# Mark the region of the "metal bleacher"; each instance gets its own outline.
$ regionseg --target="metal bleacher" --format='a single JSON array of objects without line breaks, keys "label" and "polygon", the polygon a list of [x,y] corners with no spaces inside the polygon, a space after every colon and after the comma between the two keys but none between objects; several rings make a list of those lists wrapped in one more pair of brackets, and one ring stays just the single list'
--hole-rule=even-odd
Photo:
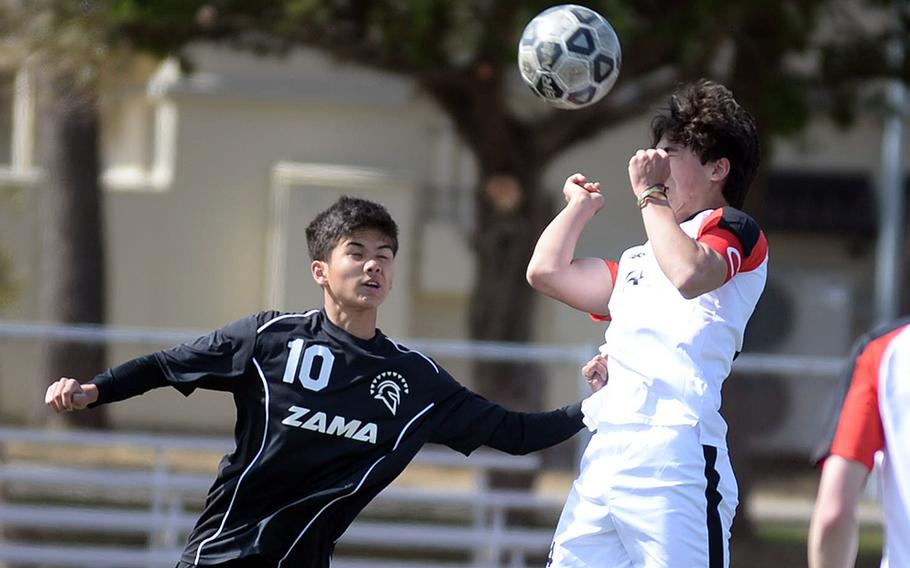
[{"label": "metal bleacher", "polygon": [[[223,438],[0,428],[0,566],[143,568],[173,567],[213,477],[211,472],[181,470],[172,453],[181,451],[216,456],[231,450],[231,441]],[[490,478],[496,472],[534,473],[539,467],[538,456],[513,456],[480,450],[468,458],[440,446],[422,449],[410,467],[459,473],[467,484],[425,483],[418,486],[393,484],[379,495],[339,541],[332,568],[472,568],[525,567],[545,558],[562,499],[529,492],[491,488]],[[127,465],[87,460],[74,464],[57,456],[66,452],[111,452],[119,448],[142,456]],[[514,521],[515,512],[521,512],[522,524]]]}]

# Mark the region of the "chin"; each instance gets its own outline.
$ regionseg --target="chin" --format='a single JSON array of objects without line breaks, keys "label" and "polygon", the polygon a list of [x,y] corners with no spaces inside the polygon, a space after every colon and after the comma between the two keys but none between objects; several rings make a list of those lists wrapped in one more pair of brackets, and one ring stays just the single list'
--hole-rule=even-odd
[{"label": "chin", "polygon": [[387,296],[384,295],[380,297],[362,297],[357,299],[354,303],[358,308],[363,309],[377,309],[385,300]]}]

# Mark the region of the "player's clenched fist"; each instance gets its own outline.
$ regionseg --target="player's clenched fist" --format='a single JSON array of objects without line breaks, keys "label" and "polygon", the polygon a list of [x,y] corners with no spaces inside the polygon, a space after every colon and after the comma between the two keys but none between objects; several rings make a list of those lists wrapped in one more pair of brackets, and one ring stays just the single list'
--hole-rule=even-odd
[{"label": "player's clenched fist", "polygon": [[660,184],[665,184],[670,175],[670,165],[669,156],[665,150],[659,149],[641,149],[630,159],[628,169],[632,189],[636,197],[647,188]]},{"label": "player's clenched fist", "polygon": [[598,210],[603,207],[604,201],[601,192],[601,187],[600,182],[594,182],[587,180],[584,174],[576,173],[567,178],[563,188],[564,199],[568,203],[574,200],[583,200],[590,203]]},{"label": "player's clenched fist", "polygon": [[602,388],[607,382],[607,359],[603,355],[599,354],[593,357],[588,363],[583,366],[582,373],[592,392],[596,392]]},{"label": "player's clenched fist", "polygon": [[57,412],[77,410],[83,409],[97,400],[98,396],[97,388],[92,384],[81,385],[74,379],[64,377],[53,383],[47,388],[45,399],[45,403]]}]

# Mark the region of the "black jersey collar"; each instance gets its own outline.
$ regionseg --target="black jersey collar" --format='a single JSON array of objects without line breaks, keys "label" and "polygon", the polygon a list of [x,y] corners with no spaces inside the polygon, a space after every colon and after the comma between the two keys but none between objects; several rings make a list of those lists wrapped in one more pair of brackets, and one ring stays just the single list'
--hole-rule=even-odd
[{"label": "black jersey collar", "polygon": [[380,329],[376,328],[374,336],[370,339],[364,339],[356,336],[339,327],[332,322],[323,308],[320,311],[324,324],[325,332],[329,335],[342,342],[355,344],[367,350],[376,350],[380,345],[385,336]]}]

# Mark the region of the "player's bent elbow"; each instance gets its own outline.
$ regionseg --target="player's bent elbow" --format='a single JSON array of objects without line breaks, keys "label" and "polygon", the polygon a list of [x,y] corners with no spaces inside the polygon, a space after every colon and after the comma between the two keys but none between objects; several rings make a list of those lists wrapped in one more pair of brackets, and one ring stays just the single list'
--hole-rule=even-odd
[{"label": "player's bent elbow", "polygon": [[700,282],[694,273],[677,275],[675,278],[671,278],[671,282],[674,286],[685,299],[694,299],[705,292],[704,287],[702,282]]},{"label": "player's bent elbow", "polygon": [[556,271],[531,263],[528,267],[526,274],[526,280],[531,287],[540,292],[545,293],[551,290],[556,279]]},{"label": "player's bent elbow", "polygon": [[673,285],[685,299],[693,299],[716,288],[722,283],[713,282],[701,271],[697,269],[686,268],[678,271],[674,274],[667,276]]},{"label": "player's bent elbow", "polygon": [[697,287],[683,286],[677,286],[677,290],[681,293],[680,294],[684,299],[689,300],[696,298],[704,292],[699,291]]}]

